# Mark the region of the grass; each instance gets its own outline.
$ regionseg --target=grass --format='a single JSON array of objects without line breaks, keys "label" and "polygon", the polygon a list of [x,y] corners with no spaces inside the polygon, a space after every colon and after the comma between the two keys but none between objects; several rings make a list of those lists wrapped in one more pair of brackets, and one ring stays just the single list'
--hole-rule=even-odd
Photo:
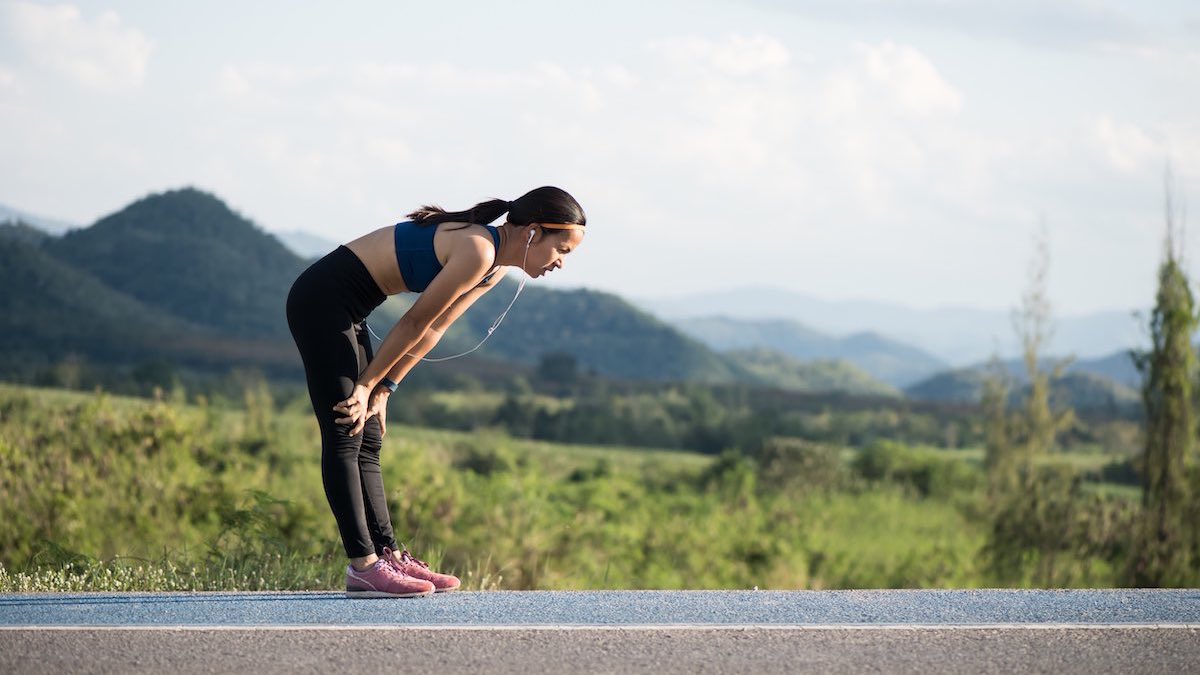
[{"label": "grass", "polygon": [[[990,583],[978,555],[989,528],[974,510],[975,496],[948,488],[922,495],[908,483],[851,481],[844,485],[813,485],[803,480],[781,488],[761,484],[753,463],[672,450],[550,443],[511,438],[497,429],[461,432],[392,424],[384,440],[383,471],[397,537],[435,568],[461,576],[465,589],[770,588],[972,587]],[[249,387],[243,400],[231,403],[144,399],[0,385],[0,522],[0,592],[87,590],[319,590],[340,588],[345,561],[321,486],[319,434],[306,400],[275,403],[265,386]],[[978,471],[981,450],[938,451],[940,456]]]}]

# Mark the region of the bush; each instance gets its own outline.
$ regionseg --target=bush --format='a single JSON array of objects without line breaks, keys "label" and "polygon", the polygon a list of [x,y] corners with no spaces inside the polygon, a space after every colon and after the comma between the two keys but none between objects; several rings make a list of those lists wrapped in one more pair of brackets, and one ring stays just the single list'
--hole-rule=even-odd
[{"label": "bush", "polygon": [[834,446],[810,442],[800,438],[784,437],[771,437],[766,439],[753,455],[757,463],[759,480],[764,487],[777,490],[816,490],[831,491],[843,487],[848,477],[848,473],[842,461],[840,449]]},{"label": "bush", "polygon": [[945,498],[961,492],[974,492],[981,487],[983,480],[979,471],[961,459],[943,456],[937,450],[920,450],[889,441],[878,441],[860,451],[854,463],[854,469],[863,478],[869,481],[887,481],[910,487],[923,497],[934,497]]}]

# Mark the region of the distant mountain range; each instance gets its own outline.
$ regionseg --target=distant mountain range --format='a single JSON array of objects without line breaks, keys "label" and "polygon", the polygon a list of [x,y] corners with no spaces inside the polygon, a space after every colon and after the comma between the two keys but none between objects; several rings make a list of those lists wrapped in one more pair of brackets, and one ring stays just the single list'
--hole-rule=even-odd
[{"label": "distant mountain range", "polygon": [[[873,333],[862,333],[836,338],[789,320],[738,320],[725,317],[672,320],[680,329],[719,350],[764,346],[803,361],[814,359],[839,359],[858,368],[860,372],[900,389],[912,399],[951,402],[978,402],[988,362],[979,362],[963,368],[949,368],[945,363],[918,349]],[[1065,396],[1084,405],[1125,407],[1136,404],[1140,378],[1126,349],[1103,357],[1071,360],[1066,370],[1069,375],[1061,384]],[[1020,386],[1027,382],[1023,359],[1010,359],[1002,362],[1005,372]],[[1052,355],[1043,355],[1041,368],[1048,371],[1059,358]]]},{"label": "distant mountain range", "polygon": [[[1062,378],[1054,380],[1051,387],[1051,405],[1067,403],[1079,410],[1099,411],[1124,415],[1136,414],[1141,405],[1140,394],[1134,389],[1115,382],[1108,378],[1088,372],[1068,371]],[[941,373],[908,388],[904,392],[910,399],[961,403],[963,402],[980,402],[987,371],[984,367],[950,371]],[[1021,377],[1010,381],[1010,403],[1016,403],[1028,387],[1028,378]]]},{"label": "distant mountain range", "polygon": [[79,226],[65,221],[34,215],[0,204],[0,224],[11,223],[24,223],[50,234],[60,234]]},{"label": "distant mountain range", "polygon": [[321,257],[337,248],[341,244],[301,230],[293,230],[284,232],[277,232],[273,235],[280,240],[289,250],[304,259],[316,259]]},{"label": "distant mountain range", "polygon": [[[668,297],[634,297],[631,302],[677,325],[684,320],[717,316],[746,321],[788,320],[837,338],[864,332],[871,332],[913,347],[940,361],[959,368],[987,360],[995,352],[1007,358],[1019,354],[1020,348],[1013,329],[1010,312],[956,308],[922,310],[873,301],[829,301],[802,294],[768,288],[741,288]],[[1096,358],[1144,345],[1144,330],[1131,310],[1102,312],[1072,317],[1054,317],[1055,330],[1047,351],[1057,354],[1074,354],[1082,358]]]},{"label": "distant mountain range", "polygon": [[[211,194],[189,188],[147,196],[91,225],[56,237],[21,224],[0,226],[0,257],[4,290],[0,298],[5,358],[0,358],[0,368],[52,362],[69,351],[104,362],[127,363],[164,358],[200,368],[259,363],[273,372],[299,374],[299,363],[284,320],[284,302],[291,283],[308,263]],[[721,354],[610,293],[587,290],[556,291],[530,286],[502,326],[472,358],[535,366],[544,351],[572,353],[582,367],[607,376],[632,379],[738,382],[804,390],[877,391],[890,389],[847,364],[804,364],[781,354]],[[447,334],[435,355],[472,345],[510,301],[517,282],[507,279],[503,286],[484,296]],[[382,335],[413,296],[392,300],[371,319]]]},{"label": "distant mountain range", "polygon": [[[299,363],[283,315],[284,300],[293,280],[308,262],[280,242],[287,237],[265,233],[208,192],[187,188],[145,197],[85,228],[68,228],[61,236],[46,232],[39,217],[21,224],[0,225],[0,374],[55,361],[70,352],[104,363],[133,364],[158,359],[203,369],[253,364],[277,375],[299,376]],[[582,368],[616,378],[751,384],[800,391],[839,391],[853,394],[963,401],[977,396],[970,369],[949,370],[951,361],[877,332],[863,331],[839,338],[790,319],[756,320],[725,316],[675,317],[669,323],[613,294],[591,290],[552,290],[529,285],[502,325],[474,355],[454,367],[493,369],[502,364],[535,365],[545,351],[572,353]],[[472,348],[513,297],[518,282],[510,278],[482,298],[448,332],[432,357]],[[1075,371],[1096,376],[1077,385],[1079,400],[1101,400],[1110,389],[1137,381],[1119,355],[1076,364]],[[381,336],[416,298],[407,294],[390,298],[369,320]],[[294,232],[292,247],[309,246],[309,257],[322,255],[337,244]],[[781,302],[784,296],[763,292],[756,295]]]},{"label": "distant mountain range", "polygon": [[714,348],[722,351],[752,347],[767,347],[801,360],[823,359],[842,360],[853,364],[872,377],[897,387],[904,387],[947,368],[949,364],[920,350],[872,332],[863,332],[839,338],[809,328],[795,321],[781,319],[769,320],[738,320],[726,317],[678,318],[672,324]]}]

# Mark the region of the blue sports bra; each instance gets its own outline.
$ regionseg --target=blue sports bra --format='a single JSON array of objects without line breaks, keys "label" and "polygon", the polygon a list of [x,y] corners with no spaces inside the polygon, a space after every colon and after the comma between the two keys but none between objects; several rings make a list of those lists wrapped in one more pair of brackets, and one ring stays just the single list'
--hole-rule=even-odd
[{"label": "blue sports bra", "polygon": [[[394,226],[395,247],[399,268],[407,288],[413,292],[422,292],[443,267],[436,257],[433,242],[438,224],[421,226],[412,221],[403,221]],[[498,254],[500,243],[500,237],[498,228],[485,225],[492,237]],[[485,276],[481,283],[487,282],[495,273]]]}]

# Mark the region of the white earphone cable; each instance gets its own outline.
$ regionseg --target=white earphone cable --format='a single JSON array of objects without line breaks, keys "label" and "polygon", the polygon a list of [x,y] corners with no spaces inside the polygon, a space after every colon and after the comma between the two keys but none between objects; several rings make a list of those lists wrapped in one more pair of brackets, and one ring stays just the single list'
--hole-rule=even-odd
[{"label": "white earphone cable", "polygon": [[[490,327],[480,343],[471,349],[465,352],[451,356],[435,358],[421,357],[422,361],[437,362],[444,361],[464,356],[478,349],[492,334],[498,327],[519,296],[529,278],[528,273],[525,273],[522,278],[516,293],[506,309],[501,313]],[[524,272],[524,267],[527,260],[528,252],[534,233],[531,231],[526,247],[522,264],[522,271]],[[364,324],[371,335],[381,342],[383,341],[364,320]]]}]

